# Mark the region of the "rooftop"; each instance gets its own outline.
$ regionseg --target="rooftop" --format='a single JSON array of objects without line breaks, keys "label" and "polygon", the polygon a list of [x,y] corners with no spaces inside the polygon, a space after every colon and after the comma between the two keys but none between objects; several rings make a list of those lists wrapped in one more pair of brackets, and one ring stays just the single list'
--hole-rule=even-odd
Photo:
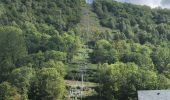
[{"label": "rooftop", "polygon": [[145,91],[138,91],[138,100],[170,100],[170,90],[147,90]]}]

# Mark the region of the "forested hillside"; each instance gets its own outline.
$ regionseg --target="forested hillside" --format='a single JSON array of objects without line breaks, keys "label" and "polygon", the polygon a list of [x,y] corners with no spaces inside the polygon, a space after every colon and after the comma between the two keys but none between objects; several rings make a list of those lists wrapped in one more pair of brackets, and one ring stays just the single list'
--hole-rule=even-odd
[{"label": "forested hillside", "polygon": [[94,86],[94,94],[87,95],[82,98],[85,100],[109,100],[137,100],[137,90],[170,89],[170,10],[158,8],[152,9],[149,7],[116,2],[111,0],[94,0],[93,4],[86,4],[84,0],[0,0],[0,100],[68,100],[69,91],[69,87],[66,81],[71,80],[78,74],[77,69],[81,66],[87,65],[88,69],[84,81],[91,82],[98,84]]}]

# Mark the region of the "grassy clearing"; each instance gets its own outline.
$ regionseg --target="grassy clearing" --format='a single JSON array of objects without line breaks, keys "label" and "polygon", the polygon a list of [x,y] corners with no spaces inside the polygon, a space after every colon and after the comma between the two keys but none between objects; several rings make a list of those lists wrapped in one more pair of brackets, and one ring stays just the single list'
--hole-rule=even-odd
[{"label": "grassy clearing", "polygon": [[[69,80],[65,80],[66,85],[68,86],[72,86],[72,87],[76,86],[80,86],[82,84],[81,81],[75,81]],[[83,85],[84,87],[93,88],[94,88],[98,86],[98,83],[90,82],[84,82]]]}]

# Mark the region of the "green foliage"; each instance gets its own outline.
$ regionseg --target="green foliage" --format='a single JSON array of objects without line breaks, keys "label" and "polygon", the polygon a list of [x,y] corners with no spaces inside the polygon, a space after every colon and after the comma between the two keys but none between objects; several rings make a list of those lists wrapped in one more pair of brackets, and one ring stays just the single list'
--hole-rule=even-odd
[{"label": "green foliage", "polygon": [[97,41],[97,42],[94,49],[93,53],[91,54],[91,58],[94,63],[107,63],[105,62],[109,63],[113,63],[117,61],[118,59],[117,55],[118,57],[118,55],[116,50],[112,48],[112,45],[106,40],[101,40]]},{"label": "green foliage", "polygon": [[17,87],[21,95],[21,99],[26,100],[28,99],[28,92],[32,82],[33,82],[33,77],[35,77],[35,72],[33,68],[23,67],[19,68],[18,68],[12,71],[10,78],[10,80],[11,84],[12,84]]},{"label": "green foliage", "polygon": [[21,98],[21,96],[18,92],[17,88],[13,86],[9,83],[8,82],[4,82],[0,84],[0,99],[3,100],[20,100]]},{"label": "green foliage", "polygon": [[131,99],[136,100],[136,94],[138,90],[144,90],[163,89],[168,89],[170,85],[170,82],[168,78],[167,78],[163,75],[159,75],[153,71],[145,70],[142,69],[137,66],[136,64],[132,63],[126,63],[128,64],[121,63],[117,62],[119,63],[111,64],[113,65],[104,64],[100,66],[100,80],[102,85],[101,85],[103,96],[108,100],[115,100],[113,99],[120,100],[129,100]]},{"label": "green foliage", "polygon": [[58,51],[55,51],[54,50],[50,51],[45,52],[45,55],[44,53],[46,60],[47,60],[54,59],[52,60],[61,61],[65,61],[66,59],[66,53]]},{"label": "green foliage", "polygon": [[5,80],[8,76],[9,74],[16,66],[17,61],[26,55],[27,53],[25,45],[25,43],[24,39],[22,35],[22,30],[21,30],[18,28],[17,28],[10,26],[3,26],[5,27],[0,27],[0,53],[1,51],[0,56],[0,69],[1,73],[0,76],[1,80]]},{"label": "green foliage", "polygon": [[74,35],[74,32],[73,34],[65,33],[62,35],[58,35],[54,36],[50,39],[48,45],[46,46],[48,46],[50,50],[55,50],[65,52],[67,52],[67,57],[66,57],[68,62],[72,60],[70,59],[72,59],[74,54],[76,53],[78,49],[80,44],[80,40],[79,37]]},{"label": "green foliage", "polygon": [[21,30],[18,28],[10,26],[5,26],[7,27],[3,26],[5,27],[0,27],[0,42],[1,50],[0,48],[1,56],[1,57],[11,59],[11,62],[15,64],[17,60],[23,57],[24,55],[25,57],[26,51],[23,35],[22,37],[23,33],[22,35],[22,30]]},{"label": "green foliage", "polygon": [[155,48],[151,56],[152,56],[152,59],[154,63],[156,68],[157,68],[158,72],[162,73],[162,72],[170,70],[169,69],[168,65],[170,62],[170,51],[169,53],[170,49],[168,48],[162,48],[159,47]]},{"label": "green foliage", "polygon": [[51,99],[49,100],[62,100],[63,94],[64,96],[65,88],[64,81],[62,76],[58,73],[57,69],[53,68],[42,68],[42,69],[38,71],[35,81],[34,81],[29,94],[29,99],[35,100],[40,99],[47,100]]},{"label": "green foliage", "polygon": [[127,37],[125,38],[136,40],[136,37],[140,43],[143,44],[147,42],[159,44],[159,42],[168,40],[169,38],[169,22],[168,20],[170,19],[169,14],[170,16],[170,11],[166,9],[152,9],[146,6],[140,6],[124,3],[120,3],[115,1],[107,0],[103,1],[99,0],[95,0],[93,4],[93,11],[97,14],[99,19],[100,19],[100,24],[105,27],[116,30],[120,30],[121,34],[123,34]]},{"label": "green foliage", "polygon": [[36,24],[45,24],[54,26],[56,28],[61,31],[66,30],[67,30],[73,26],[80,21],[80,6],[82,1],[78,0],[70,0],[72,1],[64,0],[47,0],[49,1],[42,0],[36,1],[32,0],[28,1],[24,1],[20,0],[16,1],[3,1],[5,0],[1,1],[2,7],[3,8],[5,8],[5,10],[2,9],[1,13],[3,11],[5,12],[1,14],[0,20],[1,24],[9,24],[13,21],[14,21],[19,25],[22,27],[23,22],[27,21],[32,22],[36,22]]},{"label": "green foliage", "polygon": [[[3,100],[11,100],[11,98],[15,96],[14,100],[24,99],[22,100],[33,99],[39,99],[62,100],[63,94],[65,87],[63,78],[66,74],[65,69],[65,63],[70,62],[74,56],[78,51],[80,43],[80,37],[76,35],[74,31],[70,31],[76,24],[80,22],[81,15],[80,13],[81,5],[82,1],[78,0],[51,0],[47,1],[43,0],[37,0],[39,1],[31,0],[26,1],[20,0],[6,0],[8,1],[2,0],[0,3],[0,53],[0,82],[9,81],[13,85],[7,84],[7,86],[12,93],[12,95],[6,88],[6,94],[2,94]],[[12,91],[17,87],[16,96]],[[35,91],[39,91],[36,94]],[[20,67],[25,66],[27,67]]]},{"label": "green foliage", "polygon": [[56,71],[63,77],[64,77],[66,73],[65,70],[65,66],[61,61],[49,60],[48,62],[44,62],[43,65],[43,67],[48,68],[55,68]]},{"label": "green foliage", "polygon": [[[65,91],[64,77],[72,78],[71,75],[79,73],[73,69],[75,69],[81,65],[76,63],[86,63],[89,68],[86,75],[90,81],[91,80],[101,83],[102,93],[103,100],[136,100],[137,96],[136,95],[138,90],[161,89],[170,89],[170,16],[170,10],[166,9],[152,9],[148,7],[117,2],[112,0],[94,0],[93,5],[86,5],[84,0],[1,0],[0,3],[0,84],[0,100],[17,100],[21,99],[25,100],[29,99],[34,100],[63,100],[63,96]],[[96,70],[97,64],[102,64],[97,73]],[[96,73],[100,75],[100,77],[96,77]],[[66,69],[67,67],[69,72],[67,74]]]}]

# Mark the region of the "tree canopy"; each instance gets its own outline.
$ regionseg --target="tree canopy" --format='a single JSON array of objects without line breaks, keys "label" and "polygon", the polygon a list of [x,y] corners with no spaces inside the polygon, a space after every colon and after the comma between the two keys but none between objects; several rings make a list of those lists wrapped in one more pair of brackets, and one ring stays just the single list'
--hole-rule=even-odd
[{"label": "tree canopy", "polygon": [[97,97],[101,96],[105,100],[137,100],[137,90],[170,89],[170,10],[161,8],[151,8],[147,6],[142,6],[119,2],[112,0],[94,0],[92,4],[86,4],[84,0],[0,0],[0,100],[29,100],[64,100],[66,95],[68,98],[69,90],[64,81],[68,80],[80,74],[79,69],[83,66],[87,66],[87,70],[85,81],[95,82],[98,84],[95,89]]}]

